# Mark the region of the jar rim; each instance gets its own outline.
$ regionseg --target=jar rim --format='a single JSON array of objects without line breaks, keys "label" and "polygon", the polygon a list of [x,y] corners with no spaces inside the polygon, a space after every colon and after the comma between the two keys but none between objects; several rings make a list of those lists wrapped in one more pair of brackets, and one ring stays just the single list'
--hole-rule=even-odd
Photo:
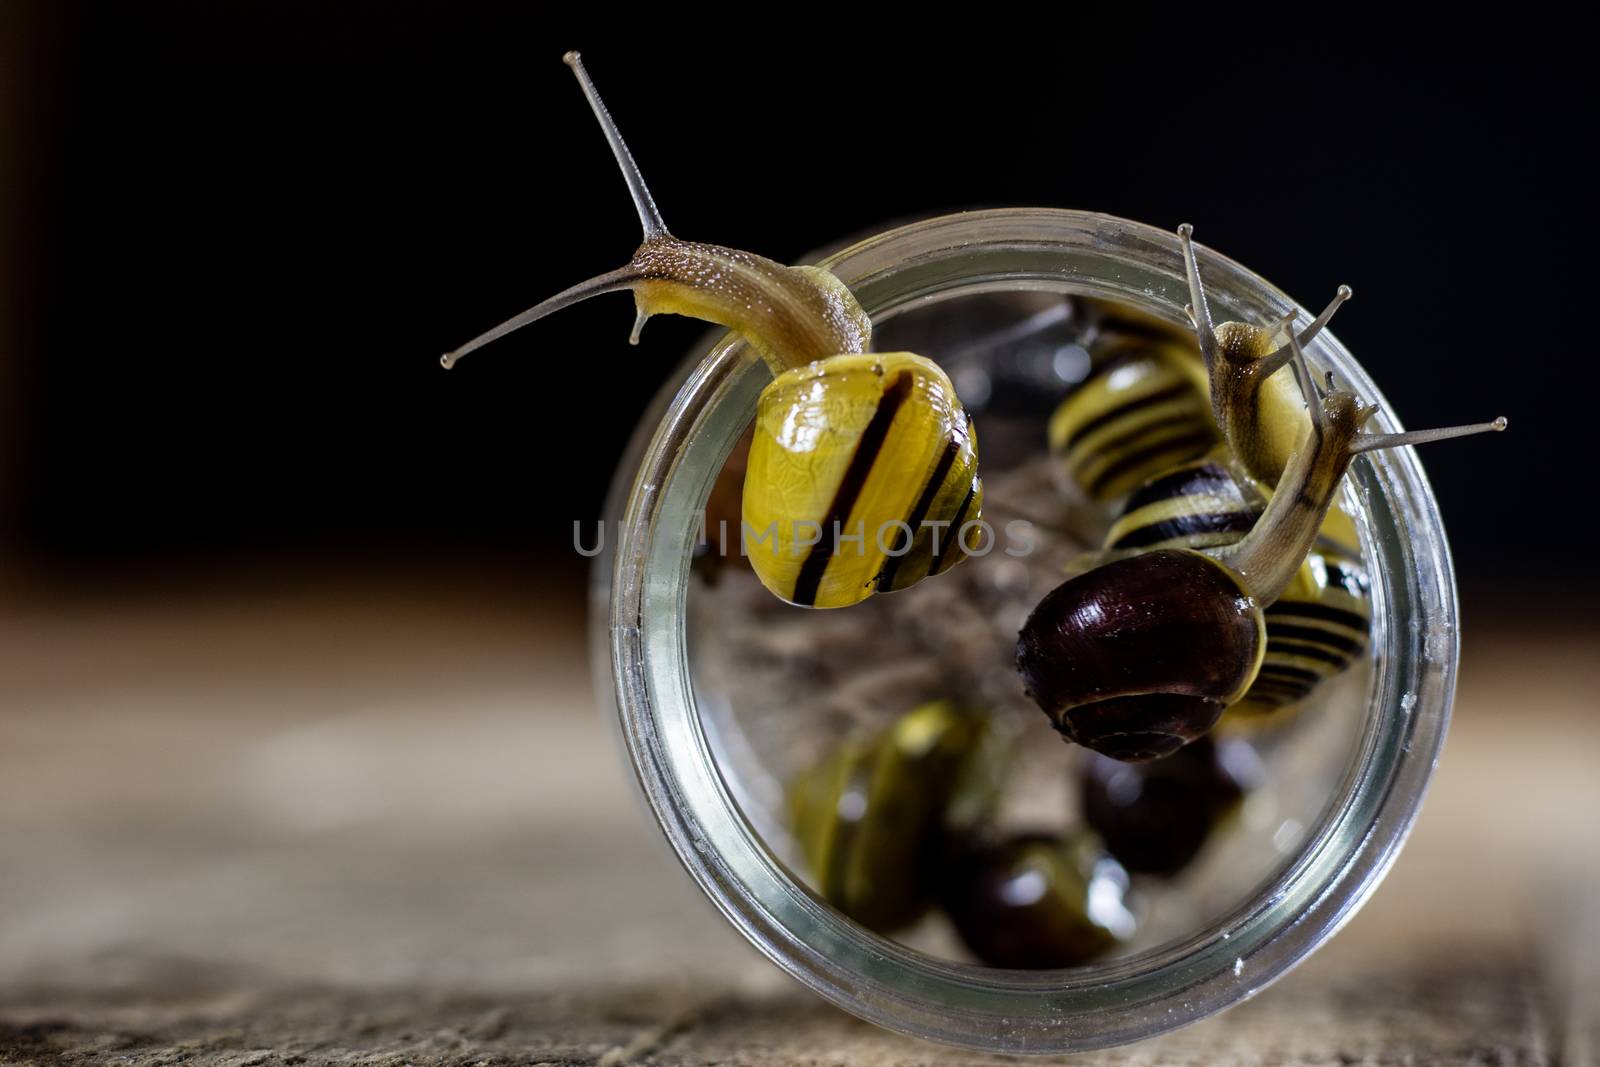
[{"label": "jar rim", "polygon": [[[596,562],[592,604],[598,689],[613,694],[622,738],[647,802],[681,862],[726,917],[763,953],[818,994],[859,1017],[913,1036],[988,1051],[1054,1053],[1102,1048],[1148,1037],[1200,1020],[1264,989],[1336,932],[1365,901],[1394,861],[1417,815],[1446,731],[1455,686],[1457,603],[1449,552],[1431,489],[1412,448],[1366,454],[1351,469],[1373,558],[1373,669],[1363,738],[1338,795],[1296,856],[1249,900],[1203,931],[1134,956],[1066,971],[1004,971],[939,959],[872,934],[816,899],[770,852],[738,806],[717,768],[695,704],[684,623],[692,522],[771,373],[734,338],[725,336],[641,425],[628,454],[642,456],[636,476],[620,468],[607,517],[622,516],[613,545]],[[1174,233],[1105,214],[1059,209],[996,209],[929,218],[870,236],[822,259],[875,318],[940,292],[1061,288],[1137,303],[1169,318],[1179,317],[1188,292],[1179,243]],[[1255,273],[1201,245],[1196,248],[1214,311],[1246,321],[1276,322],[1297,305]],[[1385,433],[1401,429],[1392,409],[1345,347],[1325,329],[1307,350],[1308,359],[1380,408],[1372,425]]]}]

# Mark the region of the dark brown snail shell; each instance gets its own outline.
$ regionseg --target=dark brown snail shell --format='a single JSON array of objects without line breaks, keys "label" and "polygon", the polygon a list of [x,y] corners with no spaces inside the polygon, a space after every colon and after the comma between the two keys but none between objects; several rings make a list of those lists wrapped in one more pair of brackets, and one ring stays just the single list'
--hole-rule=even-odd
[{"label": "dark brown snail shell", "polygon": [[1131,872],[1174,875],[1192,862],[1220,823],[1236,809],[1261,775],[1260,760],[1247,742],[1236,739],[1218,742],[1207,736],[1164,758],[1134,765],[1092,753],[1082,767],[1081,795],[1084,817],[1104,841],[1109,852]]},{"label": "dark brown snail shell", "polygon": [[973,844],[949,865],[941,886],[941,902],[967,948],[989,966],[1019,969],[1056,969],[1080,965],[1102,954],[1134,933],[1135,920],[1122,901],[1130,883],[1126,872],[1092,834],[1080,832],[1064,839],[1046,834],[1024,834],[996,843]]},{"label": "dark brown snail shell", "polygon": [[1065,738],[1122,761],[1143,761],[1170,754],[1210,730],[1226,707],[1244,693],[1259,669],[1266,637],[1261,611],[1229,570],[1200,553],[1165,549],[1107,563],[1064,582],[1042,600],[1019,632],[1017,663],[1027,691]]}]

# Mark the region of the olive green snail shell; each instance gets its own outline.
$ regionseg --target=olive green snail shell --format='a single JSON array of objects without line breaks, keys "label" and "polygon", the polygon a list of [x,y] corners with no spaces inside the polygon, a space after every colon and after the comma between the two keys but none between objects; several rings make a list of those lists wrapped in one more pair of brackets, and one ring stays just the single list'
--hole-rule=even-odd
[{"label": "olive green snail shell", "polygon": [[786,601],[810,608],[848,607],[878,592],[898,591],[952,567],[985,535],[973,525],[981,518],[982,492],[974,431],[948,377],[934,362],[910,352],[835,355],[785,372],[768,385],[759,398],[743,498],[745,552],[765,587]]},{"label": "olive green snail shell", "polygon": [[913,709],[876,736],[843,741],[818,764],[795,779],[789,793],[791,823],[807,865],[823,898],[846,916],[874,931],[888,933],[913,923],[930,906],[930,868],[942,851],[946,820],[956,800],[968,786],[967,770],[986,733],[986,717],[949,701],[936,701]]}]

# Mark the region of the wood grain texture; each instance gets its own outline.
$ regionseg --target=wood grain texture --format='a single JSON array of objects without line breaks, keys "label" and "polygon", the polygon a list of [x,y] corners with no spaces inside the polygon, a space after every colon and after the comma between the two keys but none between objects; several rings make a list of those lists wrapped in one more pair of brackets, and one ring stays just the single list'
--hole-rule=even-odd
[{"label": "wood grain texture", "polygon": [[[696,893],[643,815],[589,689],[580,637],[558,611],[529,615],[527,589],[482,596],[370,587],[13,606],[0,629],[0,1063],[146,1064],[955,1064],[1016,1063],[918,1043],[860,1023],[813,998],[750,950]],[[1552,635],[1474,634],[1453,729],[1433,792],[1410,845],[1383,887],[1343,933],[1283,981],[1222,1016],[1129,1049],[1072,1058],[1073,1064],[1542,1064],[1587,1062],[1596,1047],[1600,929],[1593,813],[1600,810],[1600,723],[1589,696],[1600,689],[1592,643]]]}]

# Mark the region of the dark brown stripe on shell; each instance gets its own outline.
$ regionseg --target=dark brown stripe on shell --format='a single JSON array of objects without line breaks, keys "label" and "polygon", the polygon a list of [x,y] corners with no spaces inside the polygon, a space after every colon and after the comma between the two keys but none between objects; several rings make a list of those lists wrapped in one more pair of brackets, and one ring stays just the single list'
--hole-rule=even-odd
[{"label": "dark brown stripe on shell", "polygon": [[1363,571],[1334,562],[1324,557],[1328,584],[1339,587],[1354,596],[1363,597],[1367,595],[1370,584],[1369,579]]},{"label": "dark brown stripe on shell", "polygon": [[1368,620],[1363,616],[1349,611],[1320,604],[1303,601],[1286,601],[1280,600],[1266,609],[1266,614],[1271,622],[1271,617],[1298,616],[1330,622],[1364,633],[1368,630]]},{"label": "dark brown stripe on shell", "polygon": [[1178,452],[1200,453],[1210,447],[1214,439],[1208,431],[1198,431],[1193,433],[1178,435],[1152,444],[1123,456],[1102,470],[1086,488],[1090,495],[1098,495],[1105,486],[1117,477],[1157,456]]},{"label": "dark brown stripe on shell", "polygon": [[977,488],[976,477],[964,497],[948,530],[949,537],[945,538],[931,557],[929,565],[929,575],[935,575],[940,573],[965,553],[965,546],[958,546],[958,552],[951,556],[949,562],[945,562],[943,557],[953,541],[959,540],[961,527],[964,522]]},{"label": "dark brown stripe on shell", "polygon": [[1123,511],[1123,517],[1142,507],[1177,497],[1195,495],[1202,493],[1240,495],[1237,486],[1230,475],[1216,464],[1206,463],[1163,474],[1144,484],[1131,495]]},{"label": "dark brown stripe on shell", "polygon": [[1275,642],[1281,638],[1296,641],[1311,642],[1344,652],[1351,656],[1359,655],[1364,650],[1364,643],[1340,634],[1314,627],[1307,627],[1278,622],[1274,619],[1269,619],[1267,629],[1269,642]]},{"label": "dark brown stripe on shell", "polygon": [[892,589],[894,579],[904,559],[910,554],[922,522],[926,518],[933,501],[949,472],[959,452],[959,443],[953,436],[947,443],[928,482],[925,486],[907,520],[908,530],[899,531],[901,542],[895,546],[899,554],[889,556],[880,570],[877,581],[880,589]]},{"label": "dark brown stripe on shell", "polygon": [[1279,679],[1303,682],[1309,685],[1313,685],[1322,680],[1323,676],[1313,671],[1297,667],[1265,662],[1260,669],[1260,677],[1268,679]]},{"label": "dark brown stripe on shell", "polygon": [[1122,433],[1101,443],[1094,451],[1094,455],[1106,455],[1129,448],[1157,431],[1179,425],[1190,424],[1199,421],[1195,412],[1180,412],[1145,421]]},{"label": "dark brown stripe on shell", "polygon": [[807,606],[813,606],[824,574],[838,547],[833,531],[845,524],[881,450],[895,416],[911,395],[916,380],[910,371],[903,371],[884,389],[875,413],[860,437],[850,463],[836,491],[829,513],[824,519],[821,539],[811,549],[796,579],[793,602]]},{"label": "dark brown stripe on shell", "polygon": [[1269,639],[1267,653],[1268,663],[1275,656],[1296,656],[1325,662],[1340,669],[1351,661],[1348,656],[1313,645],[1290,641],[1282,641],[1272,635],[1269,630]]},{"label": "dark brown stripe on shell", "polygon": [[1268,695],[1276,696],[1284,700],[1298,700],[1309,694],[1314,686],[1301,682],[1292,682],[1262,678],[1258,678],[1251,686],[1247,693],[1247,698],[1256,699]]},{"label": "dark brown stripe on shell", "polygon": [[1108,545],[1109,550],[1143,547],[1175,538],[1207,533],[1246,533],[1254,526],[1257,516],[1247,512],[1205,513],[1177,516],[1131,530]]},{"label": "dark brown stripe on shell", "polygon": [[1187,383],[1180,383],[1130,400],[1106,411],[1091,419],[1067,437],[1058,450],[1068,451],[1080,441],[1097,430],[1142,408],[1187,394],[1193,394],[1193,388]]}]

